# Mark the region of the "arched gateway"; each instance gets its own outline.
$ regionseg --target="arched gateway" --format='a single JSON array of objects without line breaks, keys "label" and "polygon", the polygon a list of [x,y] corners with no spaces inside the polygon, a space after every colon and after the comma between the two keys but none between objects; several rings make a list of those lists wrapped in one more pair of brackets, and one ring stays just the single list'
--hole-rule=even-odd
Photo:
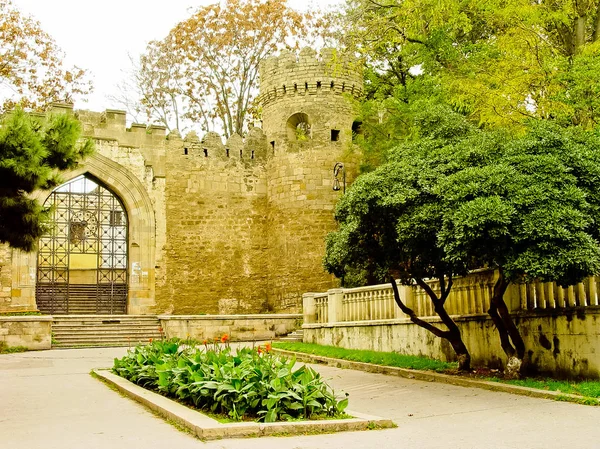
[{"label": "arched gateway", "polygon": [[55,189],[46,200],[45,207],[51,207],[52,219],[50,231],[39,240],[37,268],[36,301],[40,311],[52,314],[127,314],[128,282],[128,217],[121,200],[108,188],[88,173],[77,177]]}]

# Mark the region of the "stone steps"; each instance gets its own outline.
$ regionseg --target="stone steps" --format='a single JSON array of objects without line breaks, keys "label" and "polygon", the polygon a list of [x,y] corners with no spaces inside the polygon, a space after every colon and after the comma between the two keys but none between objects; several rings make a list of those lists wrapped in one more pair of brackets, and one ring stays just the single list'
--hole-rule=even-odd
[{"label": "stone steps", "polygon": [[133,325],[108,325],[103,327],[99,326],[63,326],[53,327],[53,333],[55,336],[60,335],[99,335],[99,336],[124,333],[146,334],[149,333],[153,334],[156,333],[160,334],[159,324],[154,326],[144,325],[139,326]]},{"label": "stone steps", "polygon": [[159,339],[163,337],[160,327],[160,321],[154,316],[103,315],[69,315],[67,316],[58,316],[54,318],[52,329],[52,347],[59,348],[94,347],[133,346],[139,344],[146,344],[152,339]]},{"label": "stone steps", "polygon": [[283,337],[281,337],[277,339],[278,341],[293,342],[303,342],[303,330],[301,329],[297,329]]}]

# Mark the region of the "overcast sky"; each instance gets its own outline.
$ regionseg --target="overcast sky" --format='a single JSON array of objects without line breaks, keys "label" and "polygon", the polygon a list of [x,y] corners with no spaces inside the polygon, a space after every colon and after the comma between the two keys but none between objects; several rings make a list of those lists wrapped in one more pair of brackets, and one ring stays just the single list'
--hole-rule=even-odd
[{"label": "overcast sky", "polygon": [[[199,6],[215,3],[214,0],[49,0],[13,0],[13,4],[22,11],[35,17],[42,25],[43,29],[53,37],[59,46],[66,54],[66,62],[68,67],[76,65],[91,72],[95,92],[90,95],[87,102],[76,102],[75,108],[99,111],[109,108],[116,108],[107,97],[124,76],[123,72],[130,68],[129,54],[136,59],[149,41],[163,38],[175,24],[189,16],[191,11]],[[289,4],[296,9],[305,9],[310,2],[299,0],[290,0]],[[338,3],[340,0],[317,0],[313,4],[323,7]]]}]

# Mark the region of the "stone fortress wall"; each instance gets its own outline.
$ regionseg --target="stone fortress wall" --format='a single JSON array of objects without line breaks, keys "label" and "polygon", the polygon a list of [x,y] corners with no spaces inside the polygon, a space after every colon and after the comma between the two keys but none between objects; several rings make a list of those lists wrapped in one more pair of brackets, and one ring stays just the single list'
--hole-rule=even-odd
[{"label": "stone fortress wall", "polygon": [[177,314],[206,313],[249,313],[263,310],[267,292],[266,217],[267,213],[266,170],[266,138],[260,129],[256,128],[243,140],[235,134],[224,144],[218,135],[210,133],[200,140],[193,133],[182,140],[177,137],[171,138],[165,166],[167,176],[166,193],[167,242],[165,248],[166,276],[157,282],[157,304],[159,309]]},{"label": "stone fortress wall", "polygon": [[[214,132],[200,138],[193,132],[182,138],[177,131],[167,134],[164,127],[134,124],[127,128],[125,112],[107,109],[104,113],[66,110],[82,121],[84,135],[95,140],[97,150],[96,161],[85,161],[76,173],[66,175],[65,182],[100,161],[107,167],[100,175],[90,172],[116,193],[144,189],[143,193],[122,199],[131,220],[150,208],[152,216],[140,222],[147,223],[131,235],[129,269],[133,295],[130,299],[129,313],[217,314],[300,311],[303,292],[331,288],[337,283],[321,266],[325,234],[334,228],[333,208],[341,193],[332,191],[333,167],[336,162],[345,161],[349,183],[355,174],[357,155],[352,152],[352,125],[355,114],[352,101],[362,93],[362,74],[329,49],[318,55],[311,49],[303,49],[298,57],[288,52],[265,61],[261,68],[260,103],[263,109],[263,128],[252,128],[243,139],[235,134],[225,142]],[[9,293],[8,279],[12,277],[12,292],[16,290],[15,276],[11,274],[10,250],[0,249],[0,310],[34,309],[35,254],[16,264],[13,254],[12,271],[25,271],[27,299],[19,300]]]}]

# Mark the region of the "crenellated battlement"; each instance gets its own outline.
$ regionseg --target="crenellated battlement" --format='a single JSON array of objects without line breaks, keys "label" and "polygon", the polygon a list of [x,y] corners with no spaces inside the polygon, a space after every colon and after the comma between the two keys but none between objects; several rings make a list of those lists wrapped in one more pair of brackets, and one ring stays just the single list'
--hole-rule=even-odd
[{"label": "crenellated battlement", "polygon": [[363,91],[363,75],[357,61],[341,54],[334,49],[326,48],[317,53],[314,49],[305,47],[298,54],[287,51],[282,51],[279,56],[269,58],[262,62],[260,68],[260,87],[259,102],[264,105],[283,97],[326,94],[349,94],[357,98],[361,96]]},{"label": "crenellated battlement", "polygon": [[83,135],[95,139],[117,141],[120,147],[131,147],[140,148],[148,164],[153,165],[160,159],[154,150],[160,150],[168,153],[172,156],[180,155],[182,158],[195,159],[219,160],[224,161],[239,160],[249,163],[267,160],[268,150],[267,139],[261,128],[253,127],[244,138],[236,134],[224,141],[222,136],[214,132],[208,132],[201,138],[193,131],[182,138],[179,132],[175,130],[167,134],[164,126],[133,123],[130,127],[126,126],[126,111],[108,109],[103,112],[97,112],[85,110],[73,111],[73,106],[69,104],[57,103],[52,106],[51,111],[72,114],[82,123]]},{"label": "crenellated battlement", "polygon": [[183,159],[188,159],[197,161],[201,159],[223,161],[242,161],[245,163],[250,163],[254,162],[259,163],[266,160],[268,155],[268,146],[266,136],[260,128],[252,128],[244,139],[238,134],[233,135],[224,142],[221,136],[217,133],[213,132],[209,132],[200,139],[195,132],[191,132],[182,139],[178,132],[170,133],[167,138],[170,143],[169,148],[170,158],[177,157]]},{"label": "crenellated battlement", "polygon": [[144,147],[152,148],[158,145],[163,145],[166,138],[166,127],[159,125],[150,125],[134,123],[127,127],[126,120],[126,112],[120,110],[108,109],[103,112],[97,112],[86,110],[80,110],[74,111],[74,115],[82,124],[83,135],[90,138],[118,140],[121,145]]}]

